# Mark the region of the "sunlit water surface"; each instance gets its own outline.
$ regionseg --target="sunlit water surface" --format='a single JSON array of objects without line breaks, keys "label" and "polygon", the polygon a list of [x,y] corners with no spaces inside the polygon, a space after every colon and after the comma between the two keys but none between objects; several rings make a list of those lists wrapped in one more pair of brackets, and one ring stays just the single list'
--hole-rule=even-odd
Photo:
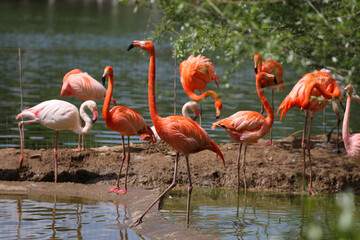
[{"label": "sunlit water surface", "polygon": [[[249,192],[246,201],[242,193],[238,198],[235,191],[231,190],[202,188],[194,188],[191,200],[190,223],[191,227],[196,229],[208,236],[217,236],[223,239],[307,239],[318,236],[322,239],[360,239],[360,196],[338,194],[324,195],[323,194],[312,197],[296,195],[290,195],[271,193],[257,193]],[[164,202],[161,212],[167,218],[180,223],[185,224],[186,214],[187,191],[172,191]],[[344,214],[352,217],[349,229],[345,230],[341,226],[340,220],[344,217]],[[354,201],[350,200],[354,197]]]},{"label": "sunlit water surface", "polygon": [[135,229],[128,229],[128,214],[125,204],[114,202],[107,202],[99,201],[78,197],[70,197],[53,195],[0,194],[0,239],[99,239],[119,239],[123,240],[138,239],[150,239],[137,233]]}]

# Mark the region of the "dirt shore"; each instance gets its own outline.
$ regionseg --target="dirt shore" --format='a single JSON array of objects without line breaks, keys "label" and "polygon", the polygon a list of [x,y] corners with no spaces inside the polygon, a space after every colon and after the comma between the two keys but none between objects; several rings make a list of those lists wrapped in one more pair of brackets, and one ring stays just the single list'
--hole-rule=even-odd
[{"label": "dirt shore", "polygon": [[[74,195],[100,199],[117,201],[127,204],[130,214],[130,221],[134,220],[156,197],[160,191],[172,182],[175,152],[165,143],[157,143],[155,148],[149,143],[131,145],[131,158],[128,183],[129,190],[126,195],[107,194],[107,189],[115,185],[116,180],[122,154],[121,146],[91,149],[81,152],[75,152],[70,149],[58,149],[58,184],[53,184],[54,178],[53,149],[24,150],[24,160],[22,168],[18,170],[20,149],[10,148],[0,150],[0,181],[0,192],[25,192],[29,193]],[[246,172],[248,189],[255,191],[269,191],[293,193],[300,193],[302,174],[303,154],[301,146],[301,138],[289,137],[274,141],[274,147],[266,146],[264,140],[248,147]],[[351,187],[356,194],[360,194],[360,164],[349,159],[341,142],[340,153],[334,152],[335,144],[335,135],[328,144],[323,135],[312,137],[313,185],[315,192],[332,193],[341,191]],[[235,143],[219,144],[225,158],[226,166],[224,167],[221,160],[216,158],[215,154],[207,150],[190,156],[190,165],[194,187],[203,186],[226,188],[235,188],[237,179],[237,158],[239,145]],[[168,222],[155,208],[144,218],[144,222],[136,228],[137,232],[152,239],[194,239],[208,239],[195,231],[184,226]],[[185,162],[182,157],[179,164],[178,175],[178,188],[188,185]],[[123,174],[120,182],[123,183]]]}]

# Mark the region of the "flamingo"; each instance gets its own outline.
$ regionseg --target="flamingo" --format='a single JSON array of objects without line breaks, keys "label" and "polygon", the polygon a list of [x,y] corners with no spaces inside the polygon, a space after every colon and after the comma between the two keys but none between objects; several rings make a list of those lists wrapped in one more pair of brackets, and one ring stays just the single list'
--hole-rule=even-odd
[{"label": "flamingo", "polygon": [[[261,138],[266,135],[271,128],[273,124],[274,120],[274,112],[266,98],[262,89],[261,82],[264,81],[274,81],[275,77],[274,75],[261,72],[256,75],[256,86],[259,98],[264,106],[267,113],[266,119],[262,114],[252,111],[239,111],[227,118],[218,121],[213,124],[212,129],[219,127],[224,128],[227,132],[231,138],[240,143],[238,155],[238,175],[237,192],[239,195],[240,169],[242,169],[244,177],[244,184],[245,198],[247,194],[246,179],[245,168],[246,168],[245,164],[247,145],[251,143],[255,143]],[[241,151],[243,144],[245,145],[243,159],[242,163],[240,168],[240,163]]]},{"label": "flamingo", "polygon": [[[291,91],[283,101],[277,111],[277,115],[281,108],[282,110],[280,120],[285,116],[287,111],[293,107],[297,107],[305,111],[305,117],[303,133],[302,137],[303,159],[303,183],[305,182],[305,161],[306,159],[305,148],[307,149],[310,167],[310,186],[309,191],[312,195],[314,194],[312,186],[312,173],[310,147],[310,142],[312,122],[314,116],[316,112],[323,110],[325,108],[329,98],[339,98],[340,94],[340,91],[333,77],[329,73],[320,71],[316,71],[309,73],[305,74],[296,84]],[[310,113],[309,133],[308,134],[306,145],[305,144],[305,136],[306,134],[307,120]],[[309,98],[315,96],[324,96],[325,98],[321,104],[317,99]]]},{"label": "flamingo", "polygon": [[[21,151],[19,165],[19,169],[22,166],[23,158],[24,138],[22,132],[22,125],[30,123],[39,123],[43,125],[56,131],[56,137],[54,149],[55,178],[55,184],[57,181],[57,154],[58,136],[60,130],[70,130],[80,135],[87,134],[91,129],[93,124],[97,119],[99,115],[97,110],[96,103],[91,100],[86,101],[81,105],[80,110],[80,114],[81,118],[85,123],[84,127],[81,126],[78,109],[72,104],[65,101],[59,100],[49,100],[41,103],[31,108],[22,111],[16,118],[25,117],[32,119],[27,121],[20,121],[18,124],[20,134],[21,146]],[[85,107],[89,108],[93,113],[93,119],[91,120],[85,111]]]},{"label": "flamingo", "polygon": [[187,211],[186,221],[189,226],[189,214],[192,185],[189,163],[189,154],[199,152],[205,150],[209,150],[215,152],[217,156],[219,155],[225,167],[224,157],[215,142],[213,141],[202,127],[194,121],[183,116],[174,115],[163,118],[159,116],[156,105],[155,88],[155,48],[151,41],[134,41],[128,46],[128,51],[134,47],[138,47],[150,53],[150,61],[148,79],[148,97],[150,114],[156,130],[161,139],[175,149],[176,153],[173,181],[167,189],[162,193],[155,200],[131,226],[136,226],[141,223],[143,218],[150,209],[171,189],[176,186],[177,171],[179,155],[180,153],[185,155],[189,183],[188,188]]},{"label": "flamingo", "polygon": [[[195,101],[200,102],[200,113],[199,122],[201,127],[202,119],[202,111],[201,100],[205,98],[211,97],[215,100],[216,118],[220,117],[222,106],[222,102],[215,92],[210,90],[206,91],[202,95],[201,92],[207,87],[205,86],[213,80],[219,89],[218,81],[220,81],[216,74],[215,68],[210,59],[200,54],[196,58],[192,55],[186,60],[181,63],[179,69],[180,75],[180,79],[184,90],[191,99]],[[198,90],[201,95],[198,95],[193,91]]]},{"label": "flamingo", "polygon": [[[69,96],[73,96],[79,99],[83,102],[87,100],[95,100],[104,98],[106,94],[106,89],[98,81],[93,78],[87,73],[79,69],[73,69],[67,73],[63,78],[63,83],[60,95],[65,98]],[[78,147],[75,151],[85,150],[85,146],[84,135],[79,135]],[[114,104],[116,107],[116,101],[112,98]],[[82,148],[81,145],[81,137],[82,139]]]},{"label": "flamingo", "polygon": [[349,133],[349,128],[350,110],[352,95],[354,91],[352,85],[347,85],[345,88],[347,95],[346,109],[344,115],[342,131],[342,136],[344,143],[345,148],[349,157],[350,157],[357,161],[360,161],[360,133],[352,134]]},{"label": "flamingo", "polygon": [[[280,88],[284,91],[283,77],[284,73],[281,64],[274,60],[270,58],[263,60],[261,55],[262,54],[258,53],[254,55],[254,63],[255,77],[260,72],[264,72],[275,75],[275,81],[270,81],[261,84],[262,88],[266,87],[271,88],[272,92],[272,96],[271,103],[272,109],[274,109],[274,87],[276,86],[278,91],[278,93]],[[266,144],[268,145],[273,145],[272,140],[272,127],[270,130],[270,142]],[[263,114],[264,108],[262,105],[261,114]]]},{"label": "flamingo", "polygon": [[[190,118],[190,116],[188,112],[188,109],[192,110],[194,114],[194,120],[198,117],[199,113],[198,112],[198,107],[196,102],[192,101],[189,101],[183,105],[182,110],[182,115],[188,118]],[[141,140],[147,141],[151,140],[151,136],[147,134],[143,134],[140,139]],[[153,132],[156,139],[156,140],[161,141],[161,139],[158,135],[154,126],[151,127],[151,128]]]},{"label": "flamingo", "polygon": [[[113,74],[113,70],[111,66],[107,66],[104,70],[104,73],[102,77],[103,82],[105,86],[106,77],[108,77],[108,87],[105,98],[102,111],[105,122],[108,128],[121,134],[122,140],[123,154],[122,159],[115,188],[112,188],[107,191],[111,192],[115,192],[118,194],[125,194],[127,191],[127,181],[128,169],[130,161],[130,136],[138,135],[146,133],[153,137],[154,136],[149,125],[145,121],[141,115],[134,110],[128,107],[124,106],[115,106],[110,111],[110,101],[112,96],[114,81]],[[126,167],[124,188],[119,191],[119,185],[120,177],[124,161],[126,157],[125,147],[124,140],[124,136],[127,136],[128,144],[127,167]]]}]

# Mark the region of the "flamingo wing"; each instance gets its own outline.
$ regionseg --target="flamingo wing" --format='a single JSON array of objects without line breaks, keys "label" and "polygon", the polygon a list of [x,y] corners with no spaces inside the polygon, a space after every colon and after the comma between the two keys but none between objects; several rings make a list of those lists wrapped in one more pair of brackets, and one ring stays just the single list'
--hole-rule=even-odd
[{"label": "flamingo wing", "polygon": [[68,83],[71,87],[72,91],[72,95],[83,101],[100,99],[104,98],[106,94],[106,90],[98,81],[93,78],[87,73],[82,72],[84,73],[73,74],[68,77]]},{"label": "flamingo wing", "polygon": [[277,83],[279,87],[278,88],[278,89],[281,88],[283,92],[284,90],[283,78],[284,72],[282,66],[276,61],[272,59],[268,58],[262,62],[262,67],[261,71],[272,74],[276,76]]}]

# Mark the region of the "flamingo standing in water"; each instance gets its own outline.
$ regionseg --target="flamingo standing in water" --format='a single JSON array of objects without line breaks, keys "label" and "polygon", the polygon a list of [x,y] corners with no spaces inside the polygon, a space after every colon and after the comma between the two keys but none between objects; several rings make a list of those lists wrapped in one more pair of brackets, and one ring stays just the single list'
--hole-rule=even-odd
[{"label": "flamingo standing in water", "polygon": [[[105,122],[108,128],[121,134],[123,150],[122,163],[121,163],[115,188],[109,189],[109,192],[115,192],[119,194],[125,194],[127,191],[127,180],[128,170],[130,159],[130,136],[139,135],[146,133],[150,135],[155,142],[154,136],[150,127],[145,121],[141,115],[134,110],[128,107],[124,106],[115,106],[110,111],[110,102],[112,95],[114,82],[113,77],[113,71],[112,67],[108,66],[104,68],[104,73],[102,77],[105,86],[105,81],[107,76],[109,80],[108,85],[108,89],[106,93],[102,111]],[[124,140],[124,136],[127,136],[128,142],[128,146],[127,165],[125,175],[125,181],[123,189],[119,190],[119,184],[121,172],[126,155],[125,148]]]},{"label": "flamingo standing in water", "polygon": [[156,130],[161,139],[175,149],[176,153],[173,182],[170,185],[143,213],[131,226],[135,226],[141,223],[142,219],[151,208],[171,189],[176,186],[177,171],[179,155],[180,153],[185,155],[189,183],[188,188],[187,211],[186,221],[188,226],[189,222],[189,214],[192,185],[189,162],[189,155],[204,150],[209,150],[214,152],[221,157],[224,165],[225,163],[222,153],[214,141],[209,136],[204,129],[199,126],[196,122],[183,116],[174,115],[163,118],[159,116],[156,105],[155,88],[155,49],[151,41],[135,41],[128,47],[128,51],[134,47],[138,47],[150,53],[150,60],[148,80],[148,97],[150,114]]},{"label": "flamingo standing in water", "polygon": [[[312,173],[310,147],[310,142],[312,122],[314,116],[316,112],[323,110],[325,108],[329,98],[332,99],[338,98],[340,95],[340,91],[333,77],[329,73],[320,71],[314,71],[314,72],[305,74],[297,83],[278,108],[277,113],[282,109],[280,120],[285,116],[287,111],[293,107],[297,107],[305,111],[305,117],[303,133],[302,138],[303,158],[303,185],[305,180],[305,162],[306,158],[305,147],[308,153],[310,169],[310,184],[309,193],[314,194],[312,186]],[[305,139],[307,124],[307,120],[310,113],[310,117],[309,130],[306,145],[305,144]],[[315,96],[316,97],[326,97],[321,104],[317,99],[310,99]]]},{"label": "flamingo standing in water", "polygon": [[345,89],[347,93],[347,99],[345,112],[343,122],[342,132],[342,136],[344,143],[345,148],[347,152],[348,156],[356,160],[356,161],[360,161],[360,133],[352,134],[349,133],[349,124],[352,95],[354,91],[352,85],[346,85]]},{"label": "flamingo standing in water", "polygon": [[[202,121],[202,106],[200,101],[205,98],[211,97],[215,100],[216,118],[220,117],[222,106],[222,102],[215,92],[210,90],[207,91],[202,94],[201,93],[206,87],[207,84],[213,80],[218,87],[219,87],[218,83],[219,79],[216,75],[215,67],[214,66],[209,59],[204,56],[199,55],[195,58],[192,54],[188,59],[183,61],[180,65],[179,69],[180,75],[180,79],[184,90],[191,99],[195,101],[200,102],[200,113],[199,122],[201,127]],[[197,90],[199,91],[201,95],[197,95],[194,91]]]},{"label": "flamingo standing in water", "polygon": [[[264,72],[275,75],[275,81],[268,81],[265,83],[261,84],[262,88],[267,88],[265,87],[271,88],[272,92],[272,96],[271,103],[272,109],[274,109],[274,87],[277,87],[278,93],[280,88],[284,91],[283,77],[284,73],[281,64],[274,60],[270,58],[263,60],[261,55],[262,54],[258,53],[254,55],[254,62],[255,78],[258,73],[263,72]],[[272,127],[270,130],[270,141],[267,145],[273,145],[272,142]],[[264,110],[264,106],[262,106],[261,113],[262,115]]]},{"label": "flamingo standing in water", "polygon": [[[190,116],[188,112],[188,108],[189,109],[194,113],[194,120],[198,117],[199,113],[198,112],[198,107],[196,102],[192,101],[189,101],[183,105],[182,110],[182,115],[188,118],[190,118]],[[145,141],[149,141],[151,140],[151,136],[147,134],[143,134],[140,139],[141,140]],[[154,126],[151,127],[151,128],[153,132],[156,139],[156,140],[161,141],[161,139],[158,135]]]},{"label": "flamingo standing in water", "polygon": [[[59,100],[48,100],[50,101],[45,101],[29,109],[24,110],[15,118],[26,117],[32,119],[27,121],[21,121],[18,123],[20,135],[21,145],[20,163],[19,168],[21,168],[23,159],[24,138],[22,132],[22,124],[34,123],[36,122],[41,124],[56,131],[56,137],[54,149],[55,178],[55,184],[57,181],[57,154],[58,136],[60,130],[70,130],[80,135],[86,134],[92,129],[92,124],[96,121],[98,117],[98,113],[96,104],[93,100],[86,101],[81,105],[80,110],[80,114],[81,118],[85,123],[85,127],[81,126],[78,109],[72,104],[65,101]],[[88,107],[93,113],[93,119],[91,120],[85,111],[85,107]]]},{"label": "flamingo standing in water", "polygon": [[[266,119],[262,114],[252,111],[240,111],[234,114],[227,118],[218,121],[213,124],[212,129],[217,127],[221,127],[225,129],[232,139],[240,143],[238,155],[238,175],[237,192],[239,195],[240,169],[242,169],[244,177],[244,182],[245,198],[247,194],[245,167],[246,151],[247,145],[251,143],[255,143],[261,138],[266,135],[271,128],[273,124],[274,118],[274,112],[266,98],[262,89],[261,82],[264,81],[274,81],[275,77],[274,75],[261,72],[256,75],[256,86],[259,98],[264,106],[267,113]],[[242,145],[245,144],[244,151],[243,160],[240,168],[240,160]]]},{"label": "flamingo standing in water", "polygon": [[[83,102],[88,100],[92,100],[103,99],[106,94],[106,90],[103,85],[93,78],[87,73],[79,69],[73,69],[66,74],[63,78],[63,83],[60,95],[65,98],[69,96],[73,96],[79,99]],[[85,150],[85,146],[84,135],[79,135],[78,147],[75,151]],[[112,99],[113,103],[116,105],[115,99]],[[80,146],[82,141],[82,147]]]}]

